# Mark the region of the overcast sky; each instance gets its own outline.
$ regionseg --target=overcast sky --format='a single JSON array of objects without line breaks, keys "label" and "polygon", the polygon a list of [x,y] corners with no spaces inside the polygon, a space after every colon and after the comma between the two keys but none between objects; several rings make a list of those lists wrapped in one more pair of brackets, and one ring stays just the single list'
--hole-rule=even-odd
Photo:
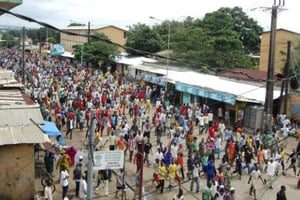
[{"label": "overcast sky", "polygon": [[[189,16],[202,19],[205,14],[211,12],[215,11],[221,7],[231,7],[238,6],[243,8],[243,11],[256,20],[264,28],[264,32],[270,30],[271,18],[271,10],[266,8],[272,7],[274,0],[185,0],[126,0],[71,0],[23,0],[23,4],[10,11],[33,18],[59,28],[64,28],[72,22],[75,22],[87,24],[89,21],[93,27],[98,27],[110,25],[114,25],[123,28],[140,22],[145,24],[152,25],[159,22],[149,18],[149,16],[153,16],[158,19],[163,20],[176,20],[180,21]],[[300,33],[300,24],[298,20],[300,16],[298,8],[298,0],[281,0],[281,2],[285,1],[284,9],[279,10],[277,28],[283,28]],[[0,25],[8,24],[29,27],[40,27],[34,23],[29,23],[7,14],[0,16]],[[280,0],[276,0],[278,3]]]}]

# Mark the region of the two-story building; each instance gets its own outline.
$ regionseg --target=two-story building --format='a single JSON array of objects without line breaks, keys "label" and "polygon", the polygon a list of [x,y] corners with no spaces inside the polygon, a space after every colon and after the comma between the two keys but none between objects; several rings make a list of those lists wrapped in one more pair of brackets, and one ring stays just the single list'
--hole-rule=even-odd
[{"label": "two-story building", "polygon": [[[300,34],[295,32],[290,31],[285,29],[277,29],[276,33],[275,54],[275,62],[274,70],[275,74],[278,73],[282,73],[283,75],[283,70],[286,60],[287,49],[287,45],[288,41],[290,41],[296,45],[292,45],[292,49],[293,48],[299,43],[300,39]],[[268,32],[263,32],[261,36],[260,59],[259,66],[259,70],[264,71],[268,71],[269,47],[270,49],[270,31],[266,31]]]},{"label": "two-story building", "polygon": [[[89,28],[86,26],[75,26],[67,27],[67,28],[63,30],[65,31],[87,35],[89,33],[92,35],[96,33],[102,33],[106,35],[112,42],[120,45],[123,46],[125,45],[127,36],[127,31],[121,28],[115,26],[109,25],[111,26],[106,26],[98,28]],[[64,50],[66,51],[73,52],[73,47],[74,45],[83,44],[88,42],[88,37],[75,35],[72,35],[64,33],[60,33],[60,43],[64,46]],[[125,50],[121,48],[117,49],[121,52],[125,52]]]}]

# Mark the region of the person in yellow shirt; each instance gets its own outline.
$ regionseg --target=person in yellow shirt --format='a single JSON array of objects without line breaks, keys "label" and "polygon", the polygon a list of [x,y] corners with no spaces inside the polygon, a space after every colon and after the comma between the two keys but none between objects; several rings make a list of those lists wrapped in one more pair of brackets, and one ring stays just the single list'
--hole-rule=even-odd
[{"label": "person in yellow shirt", "polygon": [[149,113],[150,111],[151,101],[148,97],[146,100],[146,105],[145,112]]},{"label": "person in yellow shirt", "polygon": [[300,129],[297,133],[297,137],[299,143],[300,141]]},{"label": "person in yellow shirt", "polygon": [[172,190],[172,186],[176,177],[177,173],[179,169],[178,165],[174,162],[174,160],[171,161],[173,162],[169,165],[168,169],[169,183],[168,190],[170,191]]},{"label": "person in yellow shirt", "polygon": [[250,147],[253,151],[253,140],[252,136],[249,136],[247,139],[247,143],[248,147]]},{"label": "person in yellow shirt", "polygon": [[285,161],[284,163],[285,152],[283,148],[281,148],[280,151],[279,156],[280,154],[280,160],[282,168],[282,171],[284,175],[285,167],[285,163],[284,165]]},{"label": "person in yellow shirt", "polygon": [[159,181],[159,183],[156,187],[156,190],[159,190],[160,188],[160,193],[163,193],[165,182],[165,178],[167,174],[167,170],[163,161],[161,161],[160,165],[157,170],[158,177]]}]

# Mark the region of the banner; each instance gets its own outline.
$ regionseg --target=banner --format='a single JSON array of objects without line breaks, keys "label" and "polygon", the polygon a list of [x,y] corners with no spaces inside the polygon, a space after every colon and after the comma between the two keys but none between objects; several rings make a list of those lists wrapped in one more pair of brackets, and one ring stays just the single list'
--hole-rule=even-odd
[{"label": "banner", "polygon": [[54,56],[64,54],[64,46],[61,44],[54,44],[51,49],[50,54],[52,56]]},{"label": "banner", "polygon": [[113,169],[120,169],[124,167],[124,151],[95,151],[94,154],[94,164],[95,162],[94,170],[98,170]]},{"label": "banner", "polygon": [[232,94],[230,94],[223,92],[215,91],[208,89],[190,85],[178,82],[176,82],[175,85],[176,90],[190,94],[197,96],[199,96],[215,100],[227,103],[233,105],[235,104],[236,100],[236,96]]}]

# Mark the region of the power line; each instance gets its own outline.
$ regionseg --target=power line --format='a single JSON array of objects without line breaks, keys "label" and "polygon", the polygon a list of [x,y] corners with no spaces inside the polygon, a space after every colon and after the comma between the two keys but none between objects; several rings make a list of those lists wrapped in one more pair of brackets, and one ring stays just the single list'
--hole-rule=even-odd
[{"label": "power line", "polygon": [[[163,59],[184,63],[200,64],[202,65],[211,67],[211,69],[216,70],[222,70],[226,68],[216,67],[211,66],[208,64],[203,62],[190,60],[177,58],[166,56],[168,57],[161,55],[141,50],[119,44],[111,41],[111,40],[104,38],[100,36],[82,33],[78,33],[72,32],[65,30],[60,29],[54,26],[44,22],[39,21],[29,17],[19,14],[10,11],[2,8],[0,8],[0,12],[1,11],[5,13],[10,14],[18,18],[31,22],[33,22],[45,27],[50,28],[59,32],[66,34],[75,36],[79,36],[98,39],[102,41],[119,47],[123,49],[136,52],[145,56],[151,56]],[[225,70],[230,71],[230,68]],[[250,79],[252,77],[248,75]]]}]

